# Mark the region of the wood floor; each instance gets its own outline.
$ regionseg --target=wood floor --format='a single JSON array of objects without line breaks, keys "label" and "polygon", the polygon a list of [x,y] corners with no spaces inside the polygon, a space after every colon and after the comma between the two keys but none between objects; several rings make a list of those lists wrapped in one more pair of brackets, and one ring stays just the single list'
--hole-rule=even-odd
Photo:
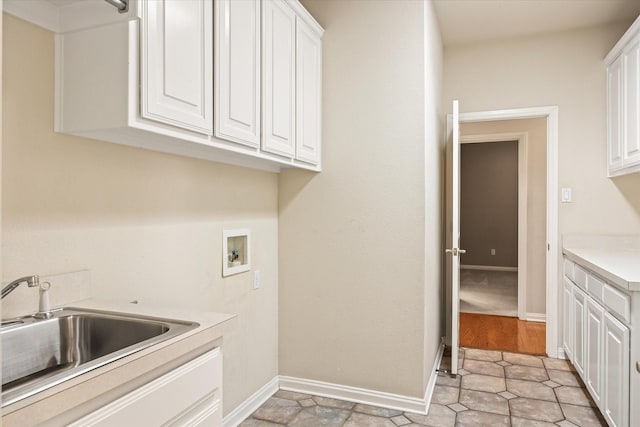
[{"label": "wood floor", "polygon": [[532,322],[522,321],[515,317],[510,317],[482,314],[460,313],[460,346],[480,349],[495,350],[538,355],[546,355],[546,323]]}]

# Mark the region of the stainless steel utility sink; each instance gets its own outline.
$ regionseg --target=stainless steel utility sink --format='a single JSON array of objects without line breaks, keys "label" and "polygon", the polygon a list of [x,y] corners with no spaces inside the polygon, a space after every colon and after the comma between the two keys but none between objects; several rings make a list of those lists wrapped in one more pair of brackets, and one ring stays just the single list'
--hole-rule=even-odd
[{"label": "stainless steel utility sink", "polygon": [[40,320],[30,316],[19,318],[3,324],[0,333],[2,349],[2,403],[3,407],[65,381],[197,327],[197,323],[176,320],[144,317],[135,315],[70,308],[54,311],[51,319]]}]

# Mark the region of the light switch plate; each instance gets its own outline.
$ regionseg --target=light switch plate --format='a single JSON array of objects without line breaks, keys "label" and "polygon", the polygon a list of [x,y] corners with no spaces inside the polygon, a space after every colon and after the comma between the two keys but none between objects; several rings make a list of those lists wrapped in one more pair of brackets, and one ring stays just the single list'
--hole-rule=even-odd
[{"label": "light switch plate", "polygon": [[572,188],[568,187],[566,187],[561,189],[561,202],[564,203],[571,203],[572,201]]}]

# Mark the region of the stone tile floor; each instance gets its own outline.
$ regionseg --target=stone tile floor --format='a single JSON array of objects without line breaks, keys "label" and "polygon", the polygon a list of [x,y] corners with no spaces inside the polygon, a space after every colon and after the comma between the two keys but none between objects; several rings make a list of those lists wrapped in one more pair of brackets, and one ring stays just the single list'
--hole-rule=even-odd
[{"label": "stone tile floor", "polygon": [[[505,352],[468,349],[462,349],[460,353],[458,377],[439,373],[428,415],[422,415],[289,391],[280,390],[239,426],[246,427],[276,427],[280,426],[303,427],[394,427],[398,426],[459,427],[473,426],[554,427],[600,427],[606,425],[571,364],[563,360]],[[444,357],[441,368],[450,367],[450,357]]]}]

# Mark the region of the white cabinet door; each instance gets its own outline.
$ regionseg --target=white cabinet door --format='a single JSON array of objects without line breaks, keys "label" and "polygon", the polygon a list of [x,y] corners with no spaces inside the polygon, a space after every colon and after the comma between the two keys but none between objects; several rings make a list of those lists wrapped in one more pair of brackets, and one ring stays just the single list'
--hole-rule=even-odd
[{"label": "white cabinet door", "polygon": [[584,380],[585,376],[586,350],[585,336],[586,304],[587,297],[577,286],[573,286],[573,305],[571,310],[573,318],[573,352],[574,356],[573,361],[574,366],[579,374]]},{"label": "white cabinet door", "polygon": [[573,292],[572,290],[574,286],[572,282],[565,277],[564,279],[563,298],[563,346],[567,357],[573,361],[574,335],[573,308]]},{"label": "white cabinet door", "polygon": [[629,368],[630,330],[608,313],[605,313],[604,322],[604,330],[603,375],[602,412],[610,427],[620,427],[627,426],[629,421]]},{"label": "white cabinet door", "polygon": [[264,151],[290,158],[295,157],[295,27],[296,15],[289,5],[283,0],[271,0],[263,2],[262,19],[263,71],[262,140],[262,147]]},{"label": "white cabinet door", "polygon": [[624,82],[623,89],[624,111],[623,127],[624,131],[623,142],[623,166],[625,167],[640,164],[640,36],[638,36],[627,46],[623,52],[623,76]]},{"label": "white cabinet door", "polygon": [[296,23],[296,159],[314,164],[318,164],[320,160],[321,132],[321,96],[322,50],[320,36],[313,31],[299,16]]},{"label": "white cabinet door", "polygon": [[220,348],[216,348],[168,373],[119,398],[94,412],[72,423],[70,427],[99,426],[185,426],[183,425],[217,427],[222,426],[222,354]]},{"label": "white cabinet door", "polygon": [[602,357],[603,343],[602,345],[604,322],[604,311],[602,307],[591,299],[587,297],[586,304],[586,346],[585,383],[594,401],[599,407],[601,406],[602,386]]},{"label": "white cabinet door", "polygon": [[214,89],[215,105],[215,137],[254,147],[260,147],[260,48],[260,0],[215,0],[215,58],[214,67],[215,85]]},{"label": "white cabinet door", "polygon": [[621,168],[623,159],[622,154],[623,124],[623,99],[622,86],[623,82],[622,77],[622,56],[607,68],[607,112],[608,168],[609,174]]},{"label": "white cabinet door", "polygon": [[205,134],[212,135],[213,119],[212,67],[213,57],[213,17],[212,2],[208,0],[159,0],[139,2],[141,21],[141,116],[149,119]]}]

